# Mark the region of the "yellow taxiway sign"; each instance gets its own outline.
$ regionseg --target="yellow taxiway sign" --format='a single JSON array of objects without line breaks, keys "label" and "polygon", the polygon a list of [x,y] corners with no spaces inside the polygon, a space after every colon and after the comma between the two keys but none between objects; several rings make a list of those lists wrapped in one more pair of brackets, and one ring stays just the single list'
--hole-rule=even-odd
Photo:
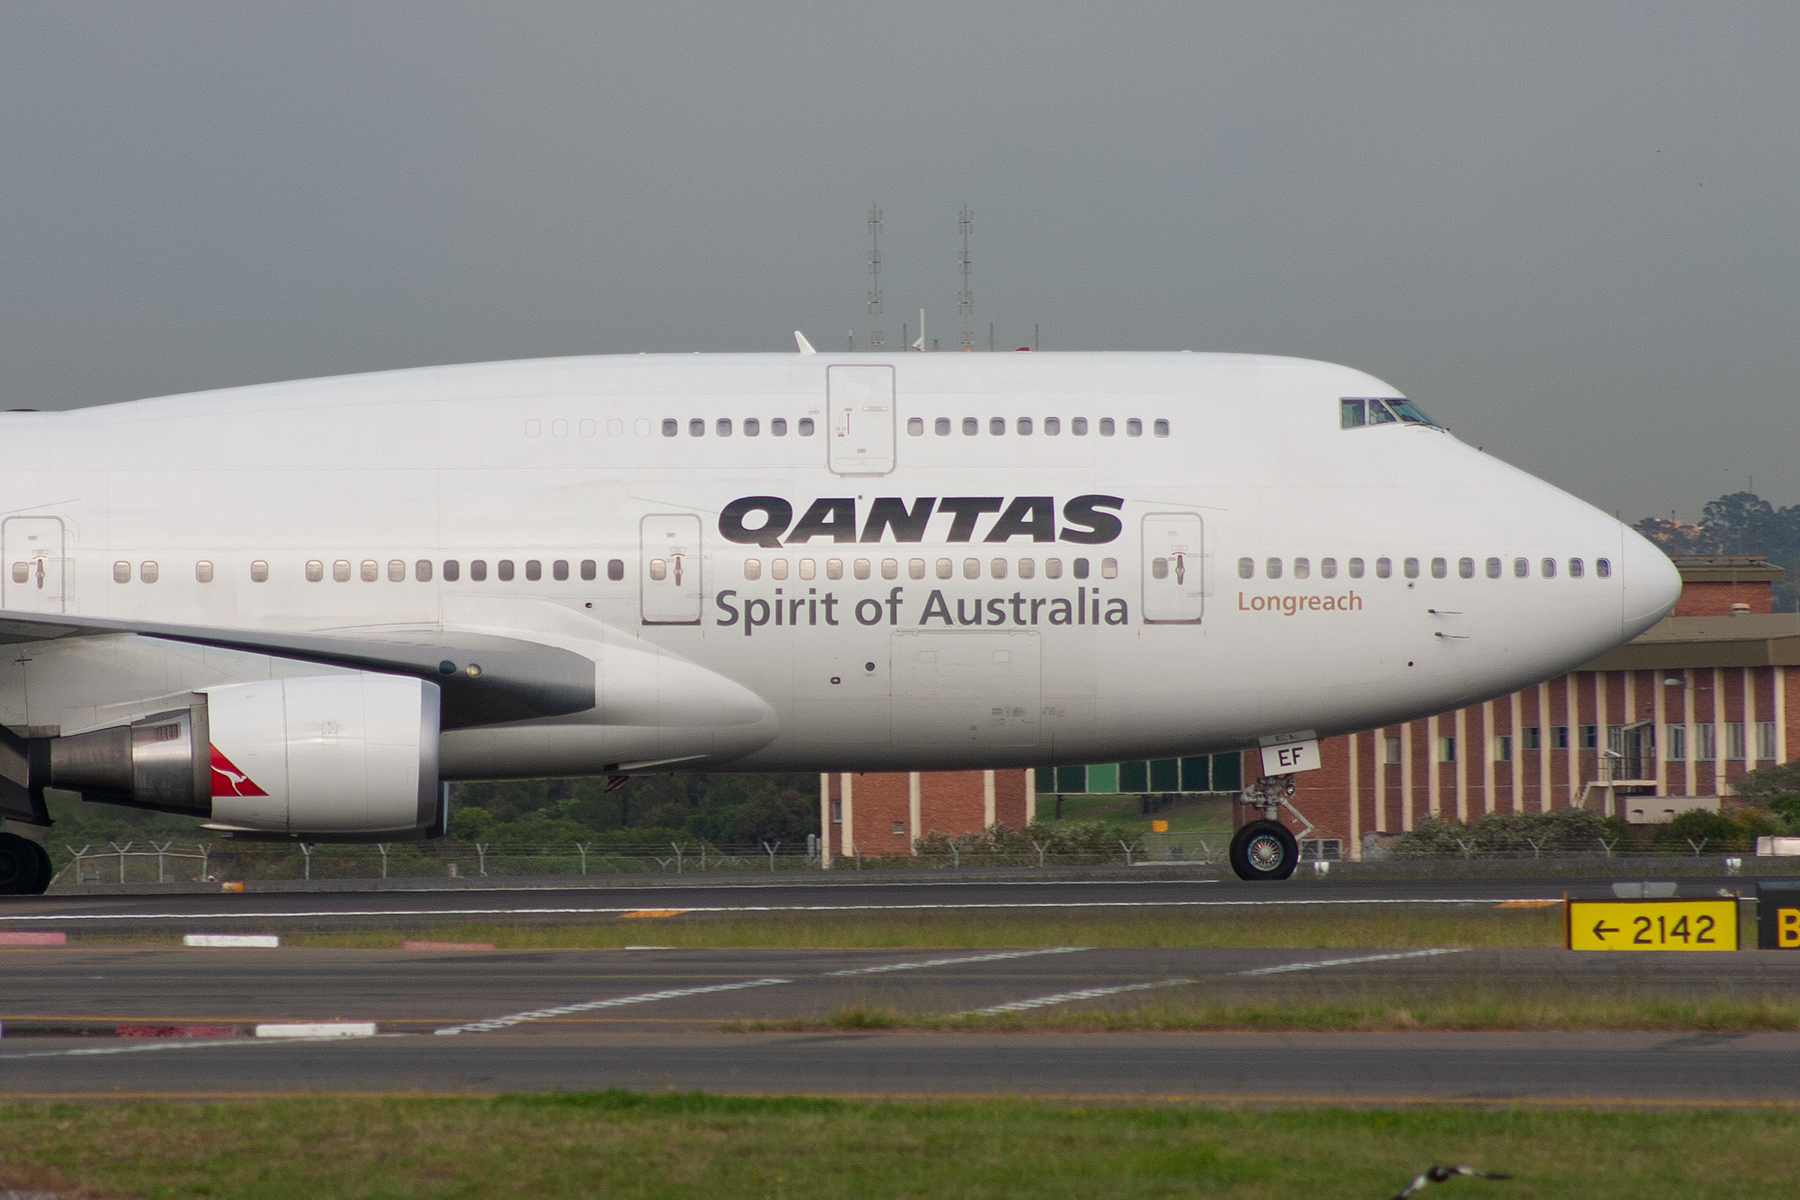
[{"label": "yellow taxiway sign", "polygon": [[1739,947],[1737,899],[1655,900],[1569,901],[1566,906],[1565,947],[1580,950],[1664,951],[1670,950],[1733,951]]}]

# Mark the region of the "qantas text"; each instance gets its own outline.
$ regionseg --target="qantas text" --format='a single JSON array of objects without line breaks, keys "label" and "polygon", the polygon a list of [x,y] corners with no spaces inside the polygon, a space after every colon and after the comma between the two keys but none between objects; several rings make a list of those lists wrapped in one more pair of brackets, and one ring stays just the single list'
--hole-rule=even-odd
[{"label": "qantas text", "polygon": [[949,519],[942,540],[949,543],[972,542],[983,515],[998,514],[980,539],[987,543],[1005,543],[1018,536],[1034,542],[1063,542],[1088,545],[1110,543],[1119,537],[1123,524],[1112,511],[1123,508],[1123,498],[1093,494],[1074,497],[1062,505],[1060,528],[1056,500],[1051,496],[914,498],[910,506],[901,497],[878,497],[870,504],[865,518],[859,522],[857,498],[816,498],[796,522],[792,502],[776,496],[741,497],[724,506],[719,519],[719,534],[729,542],[766,547],[803,544],[821,536],[835,542],[880,543],[890,529],[897,543],[922,543],[933,516]]}]

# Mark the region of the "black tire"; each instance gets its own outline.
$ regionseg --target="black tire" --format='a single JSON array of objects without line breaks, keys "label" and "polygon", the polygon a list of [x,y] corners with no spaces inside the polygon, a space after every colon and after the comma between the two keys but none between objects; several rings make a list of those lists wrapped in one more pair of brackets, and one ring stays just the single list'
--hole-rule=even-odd
[{"label": "black tire", "polygon": [[40,895],[48,886],[50,875],[47,856],[35,842],[14,834],[0,832],[0,894],[21,895]]},{"label": "black tire", "polygon": [[1230,846],[1230,864],[1239,878],[1248,881],[1279,880],[1290,878],[1300,860],[1298,843],[1292,832],[1278,822],[1262,819],[1249,822],[1236,832]]}]

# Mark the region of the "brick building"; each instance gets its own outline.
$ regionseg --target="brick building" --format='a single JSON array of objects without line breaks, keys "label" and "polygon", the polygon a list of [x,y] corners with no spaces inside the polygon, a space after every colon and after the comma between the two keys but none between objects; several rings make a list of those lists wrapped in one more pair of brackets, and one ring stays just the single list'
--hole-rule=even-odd
[{"label": "brick building", "polygon": [[823,865],[829,866],[833,857],[872,857],[913,853],[916,841],[935,832],[952,836],[984,830],[998,823],[1018,829],[1036,819],[1035,772],[1015,769],[1005,770],[892,773],[821,774],[821,828],[827,831],[822,850]]}]

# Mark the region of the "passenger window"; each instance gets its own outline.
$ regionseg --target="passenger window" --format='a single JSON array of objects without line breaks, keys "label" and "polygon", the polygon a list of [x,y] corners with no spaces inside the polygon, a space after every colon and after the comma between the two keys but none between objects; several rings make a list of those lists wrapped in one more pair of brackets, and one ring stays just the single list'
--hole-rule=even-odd
[{"label": "passenger window", "polygon": [[907,432],[909,436],[918,437],[923,436],[924,432],[924,422],[922,418],[918,417],[910,417],[907,421]]},{"label": "passenger window", "polygon": [[1043,422],[1043,431],[1046,436],[1058,436],[1061,431],[1061,423],[1059,418],[1055,417],[1046,417]]},{"label": "passenger window", "polygon": [[843,564],[841,559],[831,558],[826,561],[826,577],[830,580],[837,580],[843,578]]},{"label": "passenger window", "polygon": [[212,562],[205,560],[196,561],[195,574],[197,582],[204,583],[212,583],[214,576],[214,568]]},{"label": "passenger window", "polygon": [[953,577],[953,564],[951,559],[947,558],[936,559],[935,570],[937,578],[947,580]]},{"label": "passenger window", "polygon": [[1379,557],[1376,561],[1376,574],[1378,578],[1387,578],[1391,577],[1392,569],[1391,559],[1385,557]]},{"label": "passenger window", "polygon": [[512,560],[499,560],[497,564],[497,577],[499,581],[512,581],[514,577],[514,564]]},{"label": "passenger window", "polygon": [[798,575],[801,580],[813,580],[816,575],[816,561],[809,558],[802,558],[798,564]]},{"label": "passenger window", "polygon": [[1049,579],[1057,579],[1063,577],[1062,562],[1059,558],[1051,558],[1046,560],[1045,567],[1045,577]]},{"label": "passenger window", "polygon": [[433,576],[433,563],[429,560],[417,560],[414,565],[414,571],[415,579],[420,582],[430,582]]},{"label": "passenger window", "polygon": [[1518,557],[1513,560],[1513,573],[1516,578],[1525,578],[1529,576],[1530,568],[1528,559],[1522,557]]},{"label": "passenger window", "polygon": [[1556,561],[1552,558],[1543,558],[1540,564],[1540,571],[1543,578],[1554,578],[1556,575]]},{"label": "passenger window", "polygon": [[899,564],[897,559],[888,558],[881,561],[881,577],[886,580],[892,580],[897,578],[899,573]]},{"label": "passenger window", "polygon": [[1006,430],[1006,422],[1004,418],[996,417],[989,420],[989,431],[992,436],[1001,436],[1005,434]]},{"label": "passenger window", "polygon": [[442,569],[442,578],[448,582],[454,582],[458,580],[460,575],[460,566],[458,560],[445,560]]},{"label": "passenger window", "polygon": [[[667,572],[667,566],[666,561],[660,558],[653,558],[649,565],[649,573],[651,580],[659,582],[665,580]],[[474,575],[473,569],[470,574]]]},{"label": "passenger window", "polygon": [[1166,419],[1156,419],[1153,426],[1154,437],[1163,438],[1167,438],[1170,434],[1170,422]]},{"label": "passenger window", "polygon": [[679,431],[678,420],[671,418],[664,418],[661,423],[662,436],[671,438],[677,436]]},{"label": "passenger window", "polygon": [[1491,579],[1498,579],[1502,577],[1503,565],[1502,560],[1496,557],[1491,557],[1486,560],[1485,568],[1487,577]]},{"label": "passenger window", "polygon": [[1458,567],[1459,577],[1465,579],[1473,579],[1475,572],[1475,563],[1473,559],[1468,557],[1459,558]]},{"label": "passenger window", "polygon": [[747,580],[758,580],[761,575],[761,563],[759,559],[751,558],[745,560],[743,566],[743,577]]},{"label": "passenger window", "polygon": [[305,577],[308,582],[321,582],[324,576],[324,563],[320,560],[308,560],[305,565]]},{"label": "passenger window", "polygon": [[1572,578],[1581,578],[1584,574],[1584,561],[1580,558],[1571,558],[1568,562],[1568,575]]},{"label": "passenger window", "polygon": [[1598,578],[1610,578],[1611,572],[1611,567],[1610,560],[1604,558],[1596,559],[1595,566],[1595,572]]},{"label": "passenger window", "polygon": [[1238,560],[1238,576],[1242,579],[1250,579],[1254,577],[1255,569],[1254,559],[1247,557],[1243,557]]},{"label": "passenger window", "polygon": [[966,558],[963,562],[963,578],[972,580],[980,578],[980,561],[975,558]]},{"label": "passenger window", "polygon": [[1019,417],[1016,422],[1016,432],[1022,436],[1027,436],[1032,434],[1033,430],[1033,422],[1031,417]]},{"label": "passenger window", "polygon": [[1347,429],[1364,426],[1365,422],[1364,401],[1360,399],[1347,399],[1340,400],[1340,412],[1341,428]]},{"label": "passenger window", "polygon": [[1434,557],[1431,562],[1431,573],[1433,578],[1441,579],[1447,577],[1447,562],[1444,558],[1438,557]]},{"label": "passenger window", "polygon": [[553,561],[552,571],[553,579],[557,581],[566,581],[569,577],[569,567],[568,560],[558,560]]},{"label": "passenger window", "polygon": [[864,580],[871,578],[871,560],[859,558],[853,561],[853,575],[855,579]]},{"label": "passenger window", "polygon": [[1115,424],[1113,419],[1109,417],[1107,418],[1101,418],[1098,423],[1098,431],[1101,436],[1106,437],[1114,436],[1115,430]]},{"label": "passenger window", "polygon": [[527,581],[540,581],[542,577],[541,561],[537,560],[527,560],[525,564],[525,576]]},{"label": "passenger window", "polygon": [[689,436],[694,437],[704,437],[706,430],[706,424],[704,419],[700,418],[693,418],[689,420]]},{"label": "passenger window", "polygon": [[1035,578],[1035,561],[1031,558],[1022,558],[1018,564],[1017,573],[1019,578],[1024,579]]},{"label": "passenger window", "polygon": [[797,431],[799,436],[806,437],[811,437],[814,433],[814,423],[813,419],[809,417],[799,419]]},{"label": "passenger window", "polygon": [[1168,560],[1164,557],[1154,557],[1151,563],[1151,569],[1152,577],[1159,580],[1167,578],[1169,573],[1168,568]]},{"label": "passenger window", "polygon": [[363,560],[360,566],[360,574],[363,582],[375,582],[379,579],[380,569],[379,564],[374,560]]},{"label": "passenger window", "polygon": [[349,582],[351,575],[351,563],[347,560],[335,560],[333,564],[333,577],[335,582]]},{"label": "passenger window", "polygon": [[584,581],[594,581],[597,577],[597,564],[595,560],[582,560],[579,568],[580,578]]},{"label": "passenger window", "polygon": [[979,432],[979,423],[978,419],[971,417],[965,417],[962,421],[962,432],[964,436],[976,436]]},{"label": "passenger window", "polygon": [[1143,431],[1143,427],[1141,419],[1135,418],[1131,418],[1126,421],[1126,432],[1128,437],[1140,437]]},{"label": "passenger window", "polygon": [[1074,417],[1070,423],[1071,433],[1075,436],[1085,436],[1088,432],[1088,420],[1084,417]]},{"label": "passenger window", "polygon": [[1277,557],[1271,557],[1266,560],[1265,567],[1265,576],[1270,579],[1281,579],[1283,572],[1283,560]]},{"label": "passenger window", "polygon": [[916,580],[925,579],[928,564],[922,559],[915,558],[908,561],[908,578]]},{"label": "passenger window", "polygon": [[1321,560],[1320,565],[1320,574],[1322,578],[1330,579],[1337,577],[1338,569],[1337,559],[1328,557]]},{"label": "passenger window", "polygon": [[759,419],[754,417],[744,419],[743,424],[743,432],[745,436],[753,438],[759,436],[761,428]]},{"label": "passenger window", "polygon": [[469,576],[471,581],[478,582],[485,581],[487,576],[487,567],[486,560],[471,560],[469,567]]},{"label": "passenger window", "polygon": [[724,437],[728,437],[732,436],[733,428],[733,423],[731,419],[727,418],[720,418],[716,420],[715,429],[717,436]]},{"label": "passenger window", "polygon": [[947,436],[951,434],[952,430],[952,423],[950,419],[946,417],[940,417],[935,419],[934,424],[934,433],[938,436]]},{"label": "passenger window", "polygon": [[1410,557],[1404,560],[1403,565],[1403,572],[1406,578],[1411,579],[1418,578],[1420,571],[1419,559]]},{"label": "passenger window", "polygon": [[1348,573],[1351,578],[1359,579],[1364,577],[1365,569],[1365,564],[1363,559],[1359,557],[1352,557],[1348,562]]},{"label": "passenger window", "polygon": [[771,563],[771,577],[778,581],[787,579],[789,574],[789,562],[783,558],[774,558]]},{"label": "passenger window", "polygon": [[[113,576],[115,583],[124,584],[130,582],[132,577],[132,567],[130,562],[122,560],[114,563],[113,568]],[[23,578],[15,582],[26,582]]]},{"label": "passenger window", "polygon": [[153,560],[146,560],[140,564],[139,573],[140,581],[147,584],[153,584],[159,580],[159,564]]},{"label": "passenger window", "polygon": [[388,579],[392,582],[404,582],[407,574],[407,568],[404,560],[390,560],[387,566]]},{"label": "passenger window", "polygon": [[596,422],[591,419],[585,419],[580,421],[579,426],[579,433],[581,437],[588,438],[594,437],[597,431]]},{"label": "passenger window", "polygon": [[1085,558],[1077,558],[1072,561],[1072,576],[1077,579],[1085,579],[1089,577],[1089,560]]},{"label": "passenger window", "polygon": [[994,558],[990,564],[990,576],[994,579],[1006,579],[1008,571],[1008,560],[1001,558]]},{"label": "passenger window", "polygon": [[608,561],[607,574],[609,581],[621,581],[624,577],[624,564],[622,559],[613,558]]},{"label": "passenger window", "polygon": [[777,417],[770,420],[770,431],[772,436],[779,437],[783,437],[787,435],[788,431],[788,424],[785,418],[781,418]]},{"label": "passenger window", "polygon": [[1310,577],[1310,559],[1303,557],[1299,557],[1294,560],[1293,568],[1294,578],[1299,579],[1306,579]]},{"label": "passenger window", "polygon": [[269,575],[268,563],[262,560],[256,560],[251,563],[251,580],[258,583],[267,582]]}]

